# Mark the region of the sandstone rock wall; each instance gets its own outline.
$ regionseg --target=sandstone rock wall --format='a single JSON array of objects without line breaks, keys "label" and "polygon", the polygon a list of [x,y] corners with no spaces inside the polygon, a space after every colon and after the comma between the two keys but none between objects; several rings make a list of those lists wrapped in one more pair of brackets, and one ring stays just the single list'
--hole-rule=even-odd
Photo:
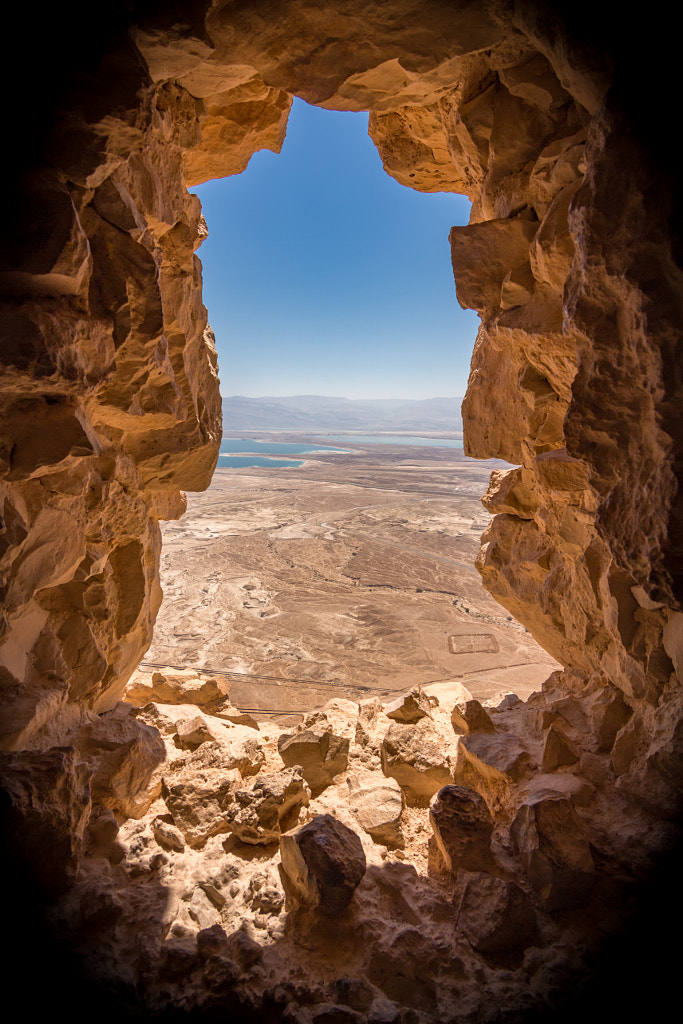
[{"label": "sandstone rock wall", "polygon": [[160,541],[158,519],[177,518],[185,507],[181,490],[207,487],[216,461],[221,430],[215,347],[201,299],[201,268],[194,251],[206,233],[198,199],[187,194],[182,177],[182,149],[194,143],[198,130],[193,100],[173,83],[153,88],[136,58],[136,93],[118,99],[112,112],[80,110],[58,123],[51,143],[61,160],[25,176],[17,199],[22,211],[21,230],[10,239],[0,286],[3,311],[2,370],[2,571],[4,590],[1,664],[4,747],[21,747],[40,742],[35,733],[47,730],[53,741],[78,706],[100,711],[113,706],[150,640],[161,597],[158,576]]},{"label": "sandstone rock wall", "polygon": [[[458,299],[482,316],[463,413],[467,452],[478,457],[500,456],[517,467],[493,477],[484,504],[495,514],[477,563],[488,588],[568,669],[548,683],[540,706],[507,711],[534,733],[539,764],[520,759],[515,740],[491,753],[489,738],[461,742],[463,782],[477,782],[494,811],[512,816],[511,837],[550,913],[557,857],[532,836],[575,828],[577,811],[568,805],[546,812],[534,792],[516,811],[504,803],[499,776],[537,770],[561,780],[571,775],[597,789],[592,818],[617,836],[609,854],[636,874],[665,838],[653,823],[679,810],[683,706],[677,674],[683,658],[679,523],[681,276],[672,228],[672,181],[652,159],[634,92],[625,89],[620,29],[579,8],[573,24],[597,38],[589,45],[555,9],[534,0],[347,2],[331,5],[310,0],[226,3],[112,6],[112,23],[103,36],[82,19],[73,44],[47,62],[50,86],[9,212],[0,286],[3,321],[0,384],[2,391],[2,745],[13,750],[9,766],[30,776],[33,752],[69,743],[102,775],[89,738],[107,711],[124,747],[147,749],[144,772],[127,795],[125,757],[115,764],[117,796],[96,790],[101,833],[136,807],[155,770],[155,745],[117,717],[116,701],[149,642],[158,600],[159,520],[183,514],[182,490],[206,487],[217,458],[220,418],[215,352],[201,297],[201,272],[195,250],[206,232],[198,202],[184,186],[242,170],[256,148],[281,146],[291,94],[330,108],[371,111],[370,131],[389,173],[411,188],[465,192],[474,200],[471,224],[450,233]],[[82,833],[88,806],[87,782],[70,757],[51,755],[79,791],[79,809],[51,815]],[[587,843],[571,855],[578,890],[585,884]],[[496,895],[503,917],[518,898],[507,888]],[[48,21],[58,51],[72,29]],[[68,877],[77,869],[78,838],[69,844]]]}]

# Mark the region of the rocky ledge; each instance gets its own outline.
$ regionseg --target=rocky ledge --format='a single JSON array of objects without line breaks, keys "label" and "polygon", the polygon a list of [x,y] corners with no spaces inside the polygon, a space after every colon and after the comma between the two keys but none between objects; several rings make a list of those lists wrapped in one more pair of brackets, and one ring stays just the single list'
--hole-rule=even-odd
[{"label": "rocky ledge", "polygon": [[[136,672],[121,703],[76,730],[64,748],[3,754],[13,837],[32,864],[54,934],[78,953],[81,973],[124,1012],[153,1015],[192,1009],[192,1013],[242,1009],[245,1019],[308,1022],[429,1022],[527,1019],[528,1013],[556,1009],[567,997],[566,982],[598,970],[606,936],[627,925],[632,895],[649,876],[651,851],[661,850],[662,834],[648,813],[625,815],[617,783],[631,716],[619,691],[598,686],[570,697],[554,676],[524,705],[511,693],[480,704],[459,682],[432,684],[390,704],[334,699],[293,727],[255,720],[231,706],[227,684],[191,671]],[[45,859],[43,840],[50,836],[51,858]]]}]

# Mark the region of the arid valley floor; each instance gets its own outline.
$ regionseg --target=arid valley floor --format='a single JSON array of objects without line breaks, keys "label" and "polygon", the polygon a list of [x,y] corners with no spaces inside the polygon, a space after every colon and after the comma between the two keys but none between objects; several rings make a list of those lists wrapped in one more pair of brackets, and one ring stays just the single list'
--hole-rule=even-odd
[{"label": "arid valley floor", "polygon": [[[164,596],[153,643],[142,665],[194,668],[229,679],[232,704],[266,716],[307,711],[336,696],[360,699],[405,691],[414,685],[459,679],[480,700],[505,691],[526,698],[558,666],[484,590],[473,563],[489,516],[480,503],[491,469],[505,464],[467,459],[459,449],[352,443],[351,454],[306,455],[300,469],[218,469],[208,492],[188,495],[188,511],[180,521],[165,523],[161,576]],[[323,436],[249,432],[245,436],[280,441],[327,442]]]}]

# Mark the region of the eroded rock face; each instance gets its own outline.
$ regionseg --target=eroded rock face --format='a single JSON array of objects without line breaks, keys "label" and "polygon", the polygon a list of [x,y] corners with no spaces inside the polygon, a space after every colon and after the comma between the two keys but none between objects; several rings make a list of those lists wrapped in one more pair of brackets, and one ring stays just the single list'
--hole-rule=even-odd
[{"label": "eroded rock face", "polygon": [[462,786],[448,785],[439,791],[432,801],[430,807],[430,819],[440,851],[448,870],[454,873],[460,868],[467,870],[476,870],[485,866],[492,866],[491,841],[494,826],[490,810],[481,795],[475,791]]},{"label": "eroded rock face", "polygon": [[301,807],[309,803],[310,791],[303,779],[303,770],[298,767],[269,775],[260,775],[255,783],[248,789],[238,789],[235,793],[235,801],[228,814],[228,820],[232,830],[242,842],[254,845],[265,845],[279,841],[281,833],[296,825]]},{"label": "eroded rock face", "polygon": [[280,840],[283,869],[289,881],[295,897],[303,903],[318,906],[326,913],[339,914],[346,909],[366,870],[366,860],[361,843],[357,835],[331,815],[317,815],[312,821],[294,833],[283,835]]},{"label": "eroded rock face", "polygon": [[[192,1002],[189,981],[205,965],[214,992],[234,993],[239,978],[259,971],[265,947],[235,926],[226,942],[197,943],[197,929],[209,936],[227,905],[224,840],[233,790],[265,763],[243,738],[244,761],[224,764],[220,729],[192,699],[180,718],[158,711],[166,760],[149,732],[117,719],[116,702],[149,643],[159,595],[159,520],[183,514],[182,490],[206,487],[216,460],[221,430],[215,352],[203,305],[197,247],[206,233],[198,202],[184,185],[242,169],[256,148],[280,147],[291,94],[337,109],[370,109],[370,131],[388,172],[411,188],[465,192],[474,200],[471,224],[451,232],[457,296],[482,316],[463,413],[468,453],[506,458],[516,467],[493,476],[484,504],[495,514],[478,561],[485,585],[567,669],[533,699],[488,709],[460,708],[453,719],[454,771],[496,809],[492,843],[513,879],[474,885],[482,900],[491,885],[495,922],[480,921],[469,897],[462,902],[463,926],[485,956],[507,951],[511,923],[531,899],[542,936],[519,976],[486,967],[488,996],[512,1015],[536,1000],[551,1006],[559,975],[582,971],[561,928],[565,907],[590,917],[587,895],[608,877],[646,877],[681,803],[683,619],[680,609],[680,269],[671,228],[672,182],[647,156],[641,105],[656,122],[665,88],[650,106],[624,88],[625,24],[606,26],[597,10],[574,12],[571,25],[597,39],[577,41],[560,13],[536,0],[503,4],[395,1],[332,6],[314,1],[202,5],[189,2],[182,11],[132,6],[127,26],[117,6],[102,33],[91,18],[37,21],[16,37],[33,40],[29,142],[7,162],[22,172],[4,221],[7,237],[0,274],[3,332],[0,369],[2,747],[9,749],[9,806],[29,824],[16,830],[30,858],[35,835],[59,851],[54,884],[69,935],[97,934],[97,963],[128,972],[154,1012],[171,996]],[[396,925],[382,931],[371,914],[363,922],[366,960],[353,959],[359,936],[336,936],[356,985],[279,994],[292,1020],[375,1012],[379,1019],[448,1019],[452,1007],[476,1020],[479,962],[443,927],[453,909],[405,866],[357,888]],[[355,740],[373,766],[382,712],[374,708],[339,733],[339,757],[315,756],[325,769],[316,786],[342,785]],[[273,871],[233,895],[273,939],[282,908]],[[184,878],[182,897],[167,897],[167,864],[202,849],[203,877]],[[421,722],[391,725],[419,763]],[[666,46],[666,24],[653,45],[632,40],[640,56]],[[101,891],[92,886],[92,863],[102,864]],[[251,979],[236,998],[256,1003]]]},{"label": "eroded rock face", "polygon": [[324,709],[307,714],[295,733],[281,736],[278,745],[280,756],[287,767],[299,765],[303,768],[303,777],[310,788],[312,795],[317,796],[347,767],[350,744],[355,735],[359,707],[351,701],[336,699],[327,704]]}]

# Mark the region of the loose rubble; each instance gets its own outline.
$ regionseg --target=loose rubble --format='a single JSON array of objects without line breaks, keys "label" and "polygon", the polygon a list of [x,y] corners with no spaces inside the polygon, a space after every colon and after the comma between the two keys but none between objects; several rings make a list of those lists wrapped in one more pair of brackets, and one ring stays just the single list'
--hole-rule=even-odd
[{"label": "loose rubble", "polygon": [[[89,767],[61,754],[76,791],[93,771],[94,790],[84,789],[79,811],[72,797],[64,805],[63,836],[44,885],[59,896],[54,920],[67,931],[85,929],[94,948],[107,948],[107,957],[90,968],[103,984],[127,970],[147,970],[137,951],[141,937],[156,966],[145,997],[155,1009],[189,1000],[217,1006],[225,996],[258,1014],[265,1001],[278,1002],[283,1021],[357,1020],[430,1022],[452,1019],[477,1021],[483,1006],[505,1005],[522,1019],[529,985],[522,962],[543,961],[534,982],[540,1000],[553,963],[562,965],[578,919],[592,921],[594,896],[608,883],[616,843],[603,832],[604,803],[616,791],[602,714],[580,718],[563,704],[566,720],[591,729],[603,780],[601,787],[572,774],[572,766],[557,758],[548,772],[547,746],[555,726],[553,680],[528,702],[524,748],[510,725],[511,694],[480,705],[457,681],[390,704],[334,700],[307,716],[293,734],[269,720],[248,728],[217,716],[229,695],[217,699],[201,673],[186,673],[174,682],[174,704],[167,704],[169,688],[137,677],[131,688],[137,700],[157,687],[157,699],[135,709],[123,702],[73,735]],[[17,785],[12,792],[15,829],[41,835],[41,804],[36,794]],[[104,803],[104,770],[118,780],[115,802]],[[121,775],[122,740],[141,767]],[[411,721],[395,721],[397,707],[407,709]],[[307,764],[291,764],[296,751]],[[197,693],[211,698],[198,706]]]}]

